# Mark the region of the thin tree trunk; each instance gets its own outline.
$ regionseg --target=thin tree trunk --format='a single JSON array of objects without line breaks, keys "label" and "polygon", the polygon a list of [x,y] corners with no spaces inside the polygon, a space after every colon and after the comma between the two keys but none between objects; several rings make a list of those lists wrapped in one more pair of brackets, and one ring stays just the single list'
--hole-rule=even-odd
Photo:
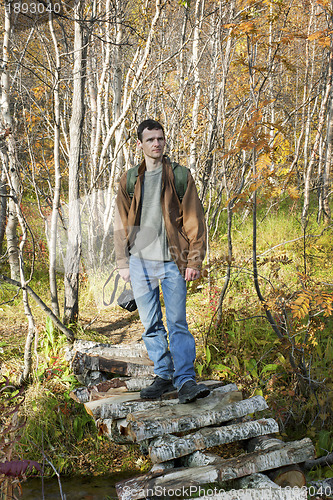
[{"label": "thin tree trunk", "polygon": [[328,70],[327,75],[325,93],[324,93],[322,101],[318,118],[318,122],[317,131],[313,147],[311,153],[310,160],[305,173],[304,182],[304,197],[302,215],[301,219],[304,227],[307,223],[307,221],[310,203],[311,181],[313,168],[318,156],[318,150],[323,130],[328,101],[331,94],[332,86],[332,80],[333,66],[332,62],[333,56],[332,49],[329,54]]},{"label": "thin tree trunk", "polygon": [[6,139],[3,143],[1,149],[3,163],[9,177],[8,181],[10,185],[10,196],[8,199],[8,214],[6,230],[8,259],[11,271],[11,277],[14,279],[20,279],[20,273],[19,256],[17,232],[18,221],[17,216],[15,202],[19,193],[19,181],[15,153],[15,148],[13,136],[13,127],[12,118],[10,112],[10,91],[9,68],[9,51],[11,31],[11,25],[10,4],[5,2],[5,28],[3,36],[2,70],[1,79],[1,121],[2,128],[5,132]]},{"label": "thin tree trunk", "polygon": [[[326,143],[326,147],[324,167],[322,179],[322,206],[321,206],[323,217],[325,224],[329,224],[331,220],[331,211],[329,201],[330,197],[331,183],[331,167],[333,132],[333,89],[331,84],[330,98],[329,103],[328,122]],[[333,71],[332,67],[333,63],[333,58],[330,56],[331,75]],[[333,47],[331,43],[331,55],[332,53]]]},{"label": "thin tree trunk", "polygon": [[2,255],[3,247],[3,242],[5,234],[6,224],[7,199],[7,193],[5,168],[1,169],[0,184],[0,255]]},{"label": "thin tree trunk", "polygon": [[199,50],[200,34],[202,22],[202,15],[204,4],[204,0],[196,0],[195,13],[195,25],[192,52],[192,61],[194,76],[194,80],[193,84],[194,88],[194,101],[192,109],[192,133],[190,149],[189,167],[194,175],[196,171],[197,157],[197,139],[199,115],[199,110],[201,91],[199,65]]},{"label": "thin tree trunk", "polygon": [[51,300],[51,308],[55,316],[59,317],[60,315],[57,287],[56,269],[57,253],[57,235],[58,221],[60,202],[61,177],[60,158],[60,101],[59,92],[60,70],[61,63],[56,36],[54,28],[52,15],[50,12],[49,26],[54,47],[56,59],[56,65],[54,77],[54,88],[53,92],[54,100],[54,159],[55,181],[52,206],[52,211],[49,240],[49,276]]},{"label": "thin tree trunk", "polygon": [[74,49],[73,88],[72,113],[70,124],[70,147],[69,170],[69,190],[68,235],[68,239],[66,255],[64,282],[65,286],[64,309],[64,324],[76,323],[78,319],[79,305],[79,273],[81,250],[81,228],[80,211],[79,188],[79,178],[81,154],[81,144],[83,128],[84,108],[85,64],[86,64],[83,34],[83,28],[81,22],[84,5],[84,0],[79,0],[74,9]]}]

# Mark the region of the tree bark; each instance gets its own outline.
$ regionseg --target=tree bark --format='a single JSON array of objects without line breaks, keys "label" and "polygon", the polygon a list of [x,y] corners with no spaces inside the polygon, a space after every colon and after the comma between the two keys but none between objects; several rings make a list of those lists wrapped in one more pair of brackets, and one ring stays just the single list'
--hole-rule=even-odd
[{"label": "tree bark", "polygon": [[[227,481],[290,464],[304,462],[308,457],[314,457],[314,448],[310,439],[306,438],[305,439],[285,444],[283,448],[279,450],[270,451],[264,454],[257,452],[251,453],[220,461],[213,464],[201,467],[187,468],[179,468],[166,473],[162,475],[147,474],[138,478],[123,481],[116,484],[117,493],[120,500],[134,500],[153,495],[157,488],[175,489],[183,486],[188,488],[193,487],[197,488],[201,485],[209,483],[215,483],[223,481]],[[146,495],[149,490],[150,494]]]},{"label": "tree bark", "polygon": [[149,448],[149,455],[153,463],[163,462],[184,456],[199,450],[207,449],[224,444],[247,439],[269,433],[274,433],[279,432],[279,427],[275,420],[271,419],[264,419],[260,420],[211,428],[205,428],[191,434],[178,438],[172,435],[163,436],[150,443]]},{"label": "tree bark", "polygon": [[230,402],[230,398],[227,394],[223,399],[219,394],[216,400],[214,392],[205,398],[186,405],[186,409],[181,405],[171,408],[144,413],[140,412],[127,415],[127,419],[129,423],[125,430],[126,434],[130,436],[134,442],[140,441],[154,437],[168,434],[177,433],[193,430],[212,425],[217,425],[231,420],[235,418],[240,418],[256,411],[260,411],[266,409],[267,405],[264,399],[260,396],[255,396],[247,400]]},{"label": "tree bark", "polygon": [[[3,252],[3,242],[5,234],[6,226],[7,199],[6,173],[4,168],[1,168],[0,181],[0,256]],[[0,149],[3,147],[0,145]],[[0,141],[2,141],[1,137]]]},{"label": "tree bark", "polygon": [[2,67],[1,82],[1,135],[3,135],[1,142],[1,153],[3,165],[6,170],[7,180],[9,184],[10,196],[8,199],[8,211],[6,231],[8,259],[10,267],[12,279],[20,280],[20,271],[18,241],[17,233],[18,221],[16,207],[20,189],[18,171],[13,134],[13,123],[10,111],[10,93],[9,62],[10,40],[12,27],[11,22],[10,3],[5,1],[5,23],[3,37]]},{"label": "tree bark", "polygon": [[81,145],[83,130],[84,108],[84,94],[86,70],[86,46],[83,35],[82,14],[85,4],[84,0],[78,0],[74,7],[74,56],[72,114],[70,124],[70,146],[69,169],[69,201],[68,224],[67,232],[68,236],[66,255],[64,282],[65,286],[64,309],[64,324],[74,324],[78,321],[79,307],[79,280],[80,262],[82,242],[81,235],[81,224],[79,190],[79,179],[81,155]]},{"label": "tree bark", "polygon": [[60,317],[60,313],[58,297],[56,269],[57,261],[57,249],[58,227],[58,222],[60,203],[61,178],[60,155],[60,97],[59,93],[61,61],[58,47],[58,43],[53,23],[52,13],[49,13],[49,26],[53,43],[56,59],[56,65],[54,75],[53,98],[54,96],[54,161],[55,183],[53,192],[52,209],[51,221],[49,229],[49,275],[51,302],[51,308],[53,313],[56,317]]},{"label": "tree bark", "polygon": [[323,97],[320,108],[318,119],[317,131],[311,153],[310,159],[305,172],[304,179],[304,199],[301,219],[303,227],[306,227],[307,223],[308,215],[310,204],[311,183],[313,167],[318,158],[318,149],[325,122],[325,117],[327,110],[327,106],[329,98],[332,92],[332,85],[333,65],[332,61],[333,57],[333,51],[330,49],[325,91]]}]

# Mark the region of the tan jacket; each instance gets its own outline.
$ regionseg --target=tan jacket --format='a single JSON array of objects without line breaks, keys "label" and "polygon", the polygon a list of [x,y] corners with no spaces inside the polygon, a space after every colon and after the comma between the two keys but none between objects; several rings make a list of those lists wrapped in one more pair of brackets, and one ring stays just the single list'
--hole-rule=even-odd
[{"label": "tan jacket", "polygon": [[[206,252],[206,227],[203,209],[199,199],[194,181],[190,171],[188,172],[187,187],[181,203],[176,191],[171,163],[164,155],[162,172],[161,205],[167,236],[170,253],[183,276],[186,268],[200,269]],[[134,243],[135,237],[140,225],[141,201],[142,185],[146,168],[144,160],[139,167],[137,180],[132,201],[126,189],[127,172],[123,174],[120,180],[116,201],[115,228],[115,247],[117,264],[118,268],[128,268],[129,250]]]}]

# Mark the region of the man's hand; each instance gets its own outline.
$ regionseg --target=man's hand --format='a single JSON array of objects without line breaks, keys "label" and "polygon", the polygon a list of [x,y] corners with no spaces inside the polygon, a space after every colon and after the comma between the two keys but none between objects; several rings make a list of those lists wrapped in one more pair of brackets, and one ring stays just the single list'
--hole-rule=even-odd
[{"label": "man's hand", "polygon": [[198,279],[200,276],[200,270],[195,269],[191,268],[186,268],[185,273],[185,280],[188,281],[192,281]]},{"label": "man's hand", "polygon": [[121,268],[123,269],[118,269],[118,272],[121,277],[125,282],[129,282],[130,280],[130,275],[129,268]]}]

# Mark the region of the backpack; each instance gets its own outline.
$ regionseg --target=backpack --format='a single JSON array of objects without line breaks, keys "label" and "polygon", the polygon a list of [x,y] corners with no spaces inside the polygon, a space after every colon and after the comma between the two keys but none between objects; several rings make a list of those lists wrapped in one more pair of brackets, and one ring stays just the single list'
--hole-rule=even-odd
[{"label": "backpack", "polygon": [[[182,166],[175,162],[172,162],[171,164],[173,171],[176,191],[180,202],[181,202],[185,193],[187,186],[187,181],[188,171],[187,167]],[[134,194],[134,190],[138,175],[138,171],[139,165],[137,165],[127,171],[127,177],[126,190],[132,200]]]}]

